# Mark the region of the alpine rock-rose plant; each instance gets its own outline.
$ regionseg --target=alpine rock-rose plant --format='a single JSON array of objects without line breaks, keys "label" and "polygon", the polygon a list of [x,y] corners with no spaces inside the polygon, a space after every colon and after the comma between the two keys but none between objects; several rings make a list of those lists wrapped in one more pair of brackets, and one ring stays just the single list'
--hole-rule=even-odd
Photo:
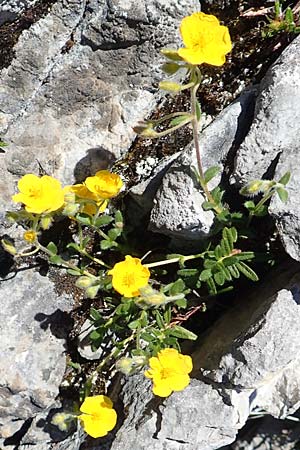
[{"label": "alpine rock-rose plant", "polygon": [[[244,203],[249,215],[245,218],[245,212],[231,211],[222,200],[223,192],[219,187],[209,191],[208,183],[216,175],[218,168],[203,169],[198,133],[201,110],[197,95],[202,78],[200,65],[223,66],[232,47],[228,29],[215,16],[197,12],[181,20],[180,31],[184,46],[178,49],[165,49],[161,51],[167,60],[162,69],[169,75],[183,69],[189,80],[184,84],[168,81],[161,82],[161,88],[177,93],[190,90],[191,110],[187,112],[175,112],[159,119],[142,122],[134,129],[144,137],[159,138],[189,124],[192,128],[198,167],[193,168],[200,189],[206,198],[203,208],[214,212],[217,234],[201,253],[186,255],[167,255],[159,261],[148,251],[143,257],[130,244],[130,233],[124,229],[123,213],[116,208],[114,201],[123,188],[123,180],[119,174],[102,169],[78,184],[62,186],[59,180],[47,175],[26,174],[18,182],[18,192],[11,199],[21,205],[19,210],[8,212],[8,218],[24,226],[23,246],[16,248],[11,240],[3,239],[2,246],[17,258],[42,252],[48,257],[49,263],[65,269],[92,304],[90,311],[91,331],[89,335],[92,350],[102,349],[100,360],[87,370],[86,377],[83,366],[79,369],[83,380],[72,411],[57,413],[51,421],[62,430],[67,430],[71,422],[77,421],[91,438],[105,437],[117,424],[117,414],[105,388],[99,393],[98,378],[112,379],[116,369],[127,376],[140,371],[152,382],[153,395],[163,398],[188,387],[193,366],[192,357],[181,353],[180,344],[181,339],[197,340],[197,335],[183,325],[195,314],[205,311],[206,306],[201,299],[220,294],[225,287],[241,275],[255,282],[258,277],[248,264],[254,257],[254,252],[240,249],[238,224],[242,224],[242,230],[251,225],[252,218],[266,213],[266,201],[277,193],[283,201],[287,196],[286,185],[289,179],[289,172],[277,182],[269,180],[255,180],[241,190],[241,195],[262,195],[257,204],[252,200]],[[55,226],[63,219],[68,222],[73,235],[71,241],[61,250],[62,242],[44,242],[43,231]],[[78,364],[70,362],[70,366],[78,369]]]}]

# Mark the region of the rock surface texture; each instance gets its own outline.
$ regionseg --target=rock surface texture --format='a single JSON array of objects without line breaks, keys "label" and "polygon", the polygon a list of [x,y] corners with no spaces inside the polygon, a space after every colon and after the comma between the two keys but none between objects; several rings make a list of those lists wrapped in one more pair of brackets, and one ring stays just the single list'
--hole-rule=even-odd
[{"label": "rock surface texture", "polygon": [[173,1],[146,1],[58,0],[47,15],[22,33],[15,47],[15,56],[10,66],[2,70],[0,77],[0,135],[9,145],[5,154],[0,154],[0,177],[1,207],[7,207],[17,177],[26,173],[38,173],[41,166],[48,173],[67,183],[81,180],[95,171],[106,167],[127,150],[134,136],[132,126],[147,115],[154,107],[158,98],[154,85],[160,77],[159,67],[161,60],[159,49],[179,42],[178,25],[182,17],[200,8],[197,0]]},{"label": "rock surface texture", "polygon": [[70,324],[68,313],[72,306],[72,299],[65,295],[60,297],[55,292],[53,283],[33,269],[28,269],[20,272],[1,282],[1,306],[0,377],[0,436],[4,445],[8,444],[11,437],[35,416],[43,411],[53,404],[65,371],[65,340]]},{"label": "rock surface texture", "polygon": [[285,205],[276,198],[272,199],[270,211],[276,220],[278,229],[284,246],[288,254],[296,260],[300,261],[300,208],[299,204],[300,186],[300,148],[299,144],[300,140],[300,40],[298,36],[284,51],[267,73],[259,88],[259,92],[255,108],[254,119],[249,132],[238,150],[236,158],[236,167],[233,175],[237,185],[262,177],[279,179],[287,170],[291,171],[292,177],[288,186],[289,198]]},{"label": "rock surface texture", "polygon": [[23,11],[36,4],[38,0],[2,0],[2,1],[0,5],[0,27],[3,23],[7,22],[10,22],[18,18]]},{"label": "rock surface texture", "polygon": [[[160,186],[156,186],[157,192],[153,195],[153,188],[149,190],[151,194],[152,206],[149,228],[153,231],[158,231],[172,237],[183,241],[196,240],[209,234],[213,221],[213,213],[209,211],[203,211],[201,206],[204,200],[203,196],[199,191],[198,184],[192,170],[192,166],[197,167],[195,152],[192,144],[173,161],[162,179]],[[235,102],[224,110],[200,135],[200,141],[204,170],[214,166],[224,167],[230,152],[237,148],[249,126],[249,121],[253,108],[256,90],[252,89],[246,92]],[[136,202],[138,192],[147,193],[147,188],[139,189],[138,185],[133,191],[133,195]],[[221,179],[217,176],[210,184],[211,188],[216,186]]]},{"label": "rock surface texture", "polygon": [[[48,14],[22,33],[14,49],[15,56],[10,65],[0,72],[0,136],[8,145],[4,153],[0,153],[0,216],[1,234],[5,233],[4,211],[12,207],[10,199],[15,190],[16,181],[26,173],[38,173],[42,170],[66,183],[72,183],[109,166],[118,157],[127,150],[134,136],[132,127],[153,109],[158,99],[155,86],[160,76],[160,47],[179,43],[178,24],[183,16],[200,8],[197,0],[126,1],[112,0],[58,0],[53,5]],[[16,448],[14,442],[21,442],[21,448],[54,449],[80,448],[80,438],[75,445],[73,437],[61,444],[51,444],[51,432],[41,425],[54,401],[65,370],[64,336],[57,335],[59,328],[58,321],[72,305],[68,297],[56,295],[51,281],[32,270],[27,270],[1,283],[1,348],[0,425],[2,442],[8,450]],[[35,2],[6,2],[5,7],[1,5],[2,20],[14,20],[14,15],[4,17],[5,10],[18,13]],[[8,264],[4,257],[3,264]]]},{"label": "rock surface texture", "polygon": [[272,287],[269,280],[252,294],[242,299],[240,306],[231,311],[215,324],[212,330],[205,338],[193,355],[194,367],[193,380],[187,389],[178,393],[173,393],[168,399],[153,400],[149,392],[149,383],[136,377],[130,379],[123,389],[123,402],[128,414],[112,446],[112,450],[132,450],[137,434],[139,438],[139,450],[151,448],[155,450],[215,450],[233,441],[238,430],[243,427],[251,411],[260,410],[282,419],[300,407],[300,346],[298,320],[300,316],[300,265],[294,264],[281,269],[276,277],[272,277]]}]

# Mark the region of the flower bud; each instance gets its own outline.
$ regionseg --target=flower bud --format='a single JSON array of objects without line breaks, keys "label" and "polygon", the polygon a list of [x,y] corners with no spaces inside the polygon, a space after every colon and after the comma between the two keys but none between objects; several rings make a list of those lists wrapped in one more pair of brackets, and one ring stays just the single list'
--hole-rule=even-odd
[{"label": "flower bud", "polygon": [[168,81],[163,81],[159,83],[159,88],[163,90],[165,90],[171,92],[180,92],[182,88],[183,87],[179,84],[174,82]]},{"label": "flower bud", "polygon": [[49,216],[44,216],[46,217],[42,217],[40,221],[40,224],[43,230],[48,230],[52,224],[53,220],[53,217]]},{"label": "flower bud", "polygon": [[116,369],[126,375],[130,375],[132,374],[144,366],[147,362],[147,358],[143,356],[135,356],[131,357],[124,357],[117,361],[116,364]]},{"label": "flower bud", "polygon": [[2,239],[1,241],[2,247],[3,245],[4,250],[12,255],[16,255],[17,251],[14,245],[9,241],[5,239]]},{"label": "flower bud", "polygon": [[94,285],[96,286],[91,286],[87,288],[85,292],[87,297],[92,299],[96,297],[97,294],[100,287],[99,285]]},{"label": "flower bud", "polygon": [[76,203],[67,203],[65,207],[62,212],[63,215],[70,217],[74,217],[75,215],[78,211],[80,207],[80,205]]},{"label": "flower bud", "polygon": [[161,305],[168,302],[168,298],[161,292],[158,291],[154,289],[149,285],[146,286],[139,289],[140,293],[140,297],[136,300],[137,305],[141,307],[141,308],[154,307]]},{"label": "flower bud", "polygon": [[94,281],[95,280],[91,277],[87,276],[80,276],[76,281],[75,285],[80,288],[85,289],[86,289],[93,285]]},{"label": "flower bud", "polygon": [[62,431],[67,431],[69,427],[71,419],[72,420],[73,420],[73,416],[69,414],[62,412],[61,412],[54,415],[51,420],[51,423],[56,426]]}]

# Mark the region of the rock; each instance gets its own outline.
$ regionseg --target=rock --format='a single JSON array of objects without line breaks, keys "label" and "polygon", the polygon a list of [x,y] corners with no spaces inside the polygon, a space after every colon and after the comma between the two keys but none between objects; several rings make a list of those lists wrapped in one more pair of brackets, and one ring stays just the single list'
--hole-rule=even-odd
[{"label": "rock", "polygon": [[[173,163],[162,179],[162,183],[154,198],[149,227],[153,231],[159,232],[182,240],[197,240],[209,235],[214,217],[212,211],[202,211],[202,205],[204,198],[200,191],[191,167],[197,165],[195,153],[193,146],[188,146]],[[241,142],[248,127],[256,91],[253,89],[244,93],[240,98],[222,112],[200,135],[200,144],[202,151],[202,158],[204,170],[217,165],[222,169],[230,152]],[[221,179],[217,176],[210,184],[211,188],[215,187]]]},{"label": "rock", "polygon": [[246,432],[241,432],[241,435],[234,444],[231,445],[227,450],[294,450],[300,438],[300,428],[299,423],[287,420],[285,421],[275,419],[271,417],[266,417],[260,420],[258,426],[254,426],[256,421],[250,421],[249,428]]},{"label": "rock", "polygon": [[236,166],[233,176],[236,184],[240,185],[253,179],[262,178],[274,178],[278,180],[287,171],[291,171],[292,177],[291,181],[288,185],[289,201],[284,205],[277,197],[271,201],[270,211],[276,220],[277,227],[286,251],[293,259],[300,260],[300,242],[299,238],[300,216],[299,200],[300,190],[300,154],[299,150],[300,130],[299,124],[300,120],[300,58],[299,54],[300,44],[300,37],[297,37],[284,51],[278,59],[268,71],[259,88],[259,93],[255,108],[254,119],[249,132],[237,153],[236,160]]},{"label": "rock", "polygon": [[266,279],[263,285],[245,298],[240,306],[226,314],[207,336],[204,343],[194,355],[195,367],[200,367],[204,376],[216,383],[231,389],[242,391],[252,391],[251,398],[251,409],[259,408],[278,418],[284,418],[300,407],[299,363],[300,359],[300,333],[297,320],[300,315],[300,265],[288,263],[286,267],[278,270],[270,280]]},{"label": "rock", "polygon": [[181,18],[199,8],[197,0],[171,1],[104,1],[58,0],[47,15],[22,33],[15,47],[15,58],[9,67],[2,70],[0,78],[0,134],[3,140],[9,144],[5,154],[1,154],[0,188],[3,206],[8,205],[15,180],[25,173],[39,173],[40,166],[50,175],[58,177],[64,183],[80,181],[93,172],[106,167],[127,150],[134,137],[133,126],[153,109],[159,96],[154,86],[161,77],[159,68],[162,58],[159,51],[163,46],[179,44],[178,24]]},{"label": "rock", "polygon": [[30,7],[34,6],[37,2],[39,0],[5,0],[5,2],[1,4],[0,11],[0,27],[3,23],[7,22],[11,22],[18,18],[24,10],[28,9]]},{"label": "rock", "polygon": [[65,339],[70,323],[67,312],[71,309],[72,301],[67,295],[60,296],[56,294],[52,283],[33,269],[19,271],[15,276],[8,277],[1,282],[1,336],[0,351],[1,355],[0,368],[0,435],[3,439],[7,439],[19,429],[27,421],[50,406],[56,398],[65,370]]},{"label": "rock", "polygon": [[[136,447],[137,434],[139,450],[145,450],[149,448],[156,450],[203,450],[216,449],[225,444],[233,441],[238,428],[244,425],[248,412],[248,396],[244,395],[243,399],[232,398],[232,404],[224,400],[219,390],[204,382],[196,380],[192,380],[189,386],[182,392],[174,393],[167,399],[152,398],[149,382],[139,376],[133,376],[128,381],[123,390],[123,402],[128,412],[127,416],[112,445],[111,450],[128,450]],[[244,415],[239,415],[235,407],[237,403],[243,403]]]},{"label": "rock", "polygon": [[268,279],[257,289],[244,298],[240,305],[223,316],[203,338],[199,348],[193,354],[194,368],[190,385],[183,391],[173,394],[166,399],[152,398],[149,380],[144,380],[141,375],[135,375],[127,380],[121,392],[122,402],[127,412],[124,422],[116,435],[111,450],[130,450],[136,445],[136,436],[139,436],[139,450],[150,448],[159,450],[214,450],[233,442],[237,433],[245,424],[250,412],[263,411],[278,418],[284,418],[300,407],[300,376],[299,372],[300,352],[298,319],[300,314],[300,264],[289,263]]}]

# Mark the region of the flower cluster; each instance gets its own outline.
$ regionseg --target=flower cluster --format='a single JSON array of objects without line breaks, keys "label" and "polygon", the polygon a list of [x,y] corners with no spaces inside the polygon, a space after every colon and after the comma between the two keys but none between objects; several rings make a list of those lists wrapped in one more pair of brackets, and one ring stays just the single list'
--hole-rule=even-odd
[{"label": "flower cluster", "polygon": [[74,202],[75,198],[83,200],[83,211],[89,214],[94,214],[99,207],[100,212],[104,210],[107,204],[107,200],[116,196],[122,187],[123,183],[119,175],[110,172],[106,170],[102,170],[97,172],[94,177],[88,177],[84,183],[71,186],[62,187],[60,182],[56,179],[47,175],[40,177],[33,174],[26,174],[19,180],[18,185],[19,192],[12,197],[13,201],[23,203],[26,211],[35,214],[45,214],[55,212],[69,204]]}]

